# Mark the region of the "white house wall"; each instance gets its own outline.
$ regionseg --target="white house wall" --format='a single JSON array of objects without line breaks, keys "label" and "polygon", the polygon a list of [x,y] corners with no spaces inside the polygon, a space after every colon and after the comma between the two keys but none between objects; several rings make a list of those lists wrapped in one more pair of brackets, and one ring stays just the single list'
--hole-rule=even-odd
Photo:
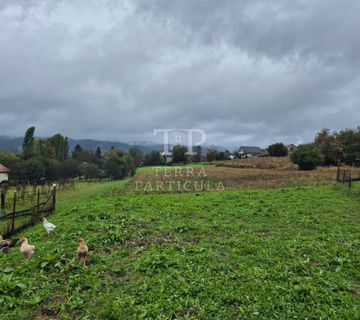
[{"label": "white house wall", "polygon": [[8,179],[8,174],[6,173],[0,173],[0,183],[4,181],[7,181]]}]

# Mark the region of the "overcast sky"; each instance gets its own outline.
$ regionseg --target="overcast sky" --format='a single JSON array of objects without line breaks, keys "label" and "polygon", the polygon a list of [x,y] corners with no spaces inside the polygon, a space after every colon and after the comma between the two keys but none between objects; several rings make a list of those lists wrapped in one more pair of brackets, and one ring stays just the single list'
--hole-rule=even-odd
[{"label": "overcast sky", "polygon": [[335,129],[360,126],[360,40],[360,0],[258,0],[134,0],[130,1],[94,0],[0,0],[0,135],[22,136],[27,126],[35,125],[39,136],[45,136],[58,132],[73,138],[89,138],[119,141],[140,141],[153,139],[152,130],[158,128],[199,128],[207,133],[207,142],[228,146],[249,145],[265,146],[272,142],[298,143],[311,140],[318,130],[325,127]]}]

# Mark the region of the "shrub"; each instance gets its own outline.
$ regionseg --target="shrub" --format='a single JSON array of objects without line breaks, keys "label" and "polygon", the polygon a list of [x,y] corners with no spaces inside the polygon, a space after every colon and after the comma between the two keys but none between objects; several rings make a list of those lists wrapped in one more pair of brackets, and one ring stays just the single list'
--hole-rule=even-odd
[{"label": "shrub", "polygon": [[270,156],[277,157],[283,157],[288,155],[288,150],[283,143],[276,143],[274,144],[273,144],[268,147],[268,151],[270,155]]},{"label": "shrub", "polygon": [[48,179],[53,180],[55,180],[61,178],[62,163],[59,161],[58,160],[45,158],[44,162],[45,166],[45,175]]},{"label": "shrub", "polygon": [[130,156],[126,155],[120,150],[113,149],[106,152],[104,156],[105,159],[103,167],[106,175],[114,179],[121,179],[125,177],[129,174],[131,170],[134,166],[133,164],[133,160]]},{"label": "shrub", "polygon": [[25,178],[32,182],[40,180],[43,176],[45,171],[45,168],[42,162],[38,159],[34,159],[36,158],[32,159],[31,159],[24,162],[25,172]]},{"label": "shrub", "polygon": [[218,152],[215,146],[213,145],[211,145],[208,150],[206,154],[206,160],[210,162],[211,162],[215,161],[218,156]]},{"label": "shrub", "polygon": [[164,162],[160,154],[160,152],[156,151],[151,151],[151,152],[145,155],[144,160],[144,164],[147,165],[160,165],[164,164]]},{"label": "shrub", "polygon": [[298,148],[291,154],[290,158],[293,163],[298,165],[300,170],[312,170],[323,163],[323,157],[319,148],[318,148],[312,144],[305,144],[298,146]]},{"label": "shrub", "polygon": [[101,174],[100,170],[98,166],[99,165],[97,165],[93,163],[88,163],[84,165],[82,169],[83,169],[83,172],[86,179],[94,179],[99,178],[99,177]]},{"label": "shrub", "polygon": [[61,162],[61,176],[64,178],[74,178],[80,175],[81,173],[80,167],[76,161],[72,159],[68,159],[66,160]]},{"label": "shrub", "polygon": [[0,150],[0,163],[6,166],[10,166],[13,163],[18,160],[18,159],[17,155],[13,153],[8,151]]}]

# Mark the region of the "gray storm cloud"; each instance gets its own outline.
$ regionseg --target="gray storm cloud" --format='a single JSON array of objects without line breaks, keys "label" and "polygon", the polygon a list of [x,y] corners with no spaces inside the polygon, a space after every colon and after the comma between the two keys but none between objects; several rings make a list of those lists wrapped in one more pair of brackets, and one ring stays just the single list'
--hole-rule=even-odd
[{"label": "gray storm cloud", "polygon": [[152,139],[153,128],[199,128],[206,131],[209,143],[237,146],[241,144],[258,144],[264,146],[275,141],[299,143],[310,139],[322,127],[337,128],[359,126],[360,80],[360,43],[356,37],[360,26],[360,4],[357,0],[340,2],[333,0],[320,1],[280,0],[275,1],[201,0],[106,1],[96,0],[50,1],[0,0],[0,135],[21,136],[27,126],[36,125],[38,134],[45,136],[59,131],[74,138],[90,138],[129,141]]}]

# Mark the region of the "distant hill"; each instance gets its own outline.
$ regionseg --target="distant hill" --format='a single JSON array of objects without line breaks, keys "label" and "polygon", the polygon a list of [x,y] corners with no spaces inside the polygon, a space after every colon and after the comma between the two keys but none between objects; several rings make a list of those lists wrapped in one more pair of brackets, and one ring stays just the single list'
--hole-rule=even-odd
[{"label": "distant hill", "polygon": [[21,151],[22,141],[23,143],[23,138],[12,138],[4,136],[0,136],[0,150],[5,150],[14,152],[18,152]]},{"label": "distant hill", "polygon": [[[98,140],[84,139],[71,139],[70,137],[69,142],[70,151],[72,151],[77,144],[79,144],[85,149],[93,150],[95,151],[98,146],[103,151],[109,150],[113,146],[116,148],[126,151],[132,147],[136,145],[145,153],[149,152],[153,150],[160,151],[163,149],[163,145],[149,144],[145,145],[137,144],[131,144],[119,142],[102,141]],[[12,138],[4,136],[0,136],[0,150],[5,150],[15,152],[20,152],[23,140],[23,138]]]},{"label": "distant hill", "polygon": [[[163,151],[163,144],[154,144],[143,142],[130,143],[118,142],[105,141],[88,139],[73,139],[69,138],[69,148],[71,152],[78,143],[82,148],[95,151],[97,147],[100,147],[102,151],[107,151],[113,146],[116,148],[126,151],[132,147],[137,146],[145,153],[153,151]],[[5,136],[0,136],[0,150],[4,150],[11,151],[16,153],[21,151],[22,146],[23,138],[12,138]],[[202,145],[202,152],[208,151],[208,146]],[[217,151],[225,151],[226,149],[222,147],[217,147]],[[174,146],[169,146],[170,150]]]},{"label": "distant hill", "polygon": [[95,151],[97,147],[101,147],[99,148],[103,151],[109,150],[112,147],[126,151],[135,146],[139,147],[142,151],[146,153],[152,151],[152,150],[161,151],[164,147],[161,145],[150,144],[148,145],[136,144],[132,144],[120,142],[113,142],[96,140],[86,139],[73,139],[69,138],[69,144],[70,150],[73,150],[76,145],[79,144],[84,149],[94,150]]}]

